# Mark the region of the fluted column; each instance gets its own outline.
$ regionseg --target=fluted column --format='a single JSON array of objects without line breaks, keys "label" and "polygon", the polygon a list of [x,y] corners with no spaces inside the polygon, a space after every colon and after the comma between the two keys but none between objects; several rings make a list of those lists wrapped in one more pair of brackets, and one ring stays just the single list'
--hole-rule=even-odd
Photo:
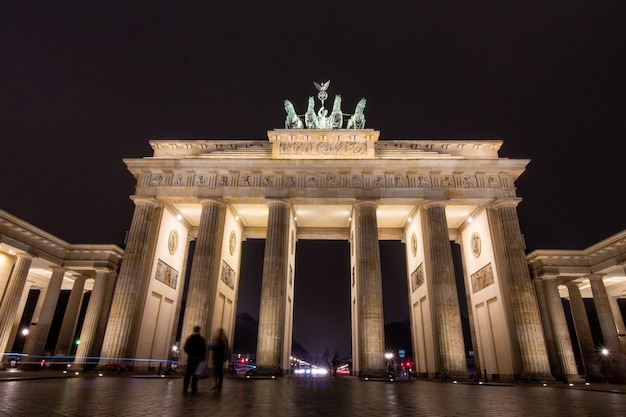
[{"label": "fluted column", "polygon": [[83,368],[87,362],[91,352],[100,314],[105,297],[107,280],[109,273],[108,269],[96,269],[95,280],[85,315],[80,335],[80,342],[77,349],[74,362],[75,366]]},{"label": "fluted column", "polygon": [[607,293],[603,281],[602,275],[591,275],[589,278],[595,306],[605,346],[608,350],[609,354],[606,359],[610,365],[610,372],[613,376],[613,380],[617,382],[626,382],[626,367],[625,360],[618,337],[617,329],[613,317]]},{"label": "fluted column", "polygon": [[[42,356],[44,352],[51,325],[58,302],[60,292],[64,276],[66,269],[61,267],[52,267],[52,273],[39,315],[36,326],[31,326],[30,332],[26,340],[24,347],[23,352],[29,355],[29,362],[37,361],[39,356]],[[39,363],[30,365],[40,367]]]},{"label": "fluted column", "polygon": [[382,276],[380,260],[380,247],[378,235],[377,216],[376,212],[377,204],[372,201],[363,201],[355,204],[355,255],[357,279],[358,315],[359,330],[358,335],[359,342],[360,368],[359,372],[361,376],[382,376],[386,373],[385,360],[384,319],[382,285]]},{"label": "fluted column", "polygon": [[89,353],[90,356],[100,356],[105,332],[112,303],[113,296],[117,278],[117,273],[110,273],[105,286],[103,303],[98,318],[97,328],[93,337],[92,347]]},{"label": "fluted column", "polygon": [[269,202],[269,210],[264,257],[259,318],[257,353],[257,368],[259,373],[279,373],[281,368],[282,348],[284,344],[285,306],[286,289],[288,274],[288,240],[291,208],[289,202],[277,200]]},{"label": "fluted column", "polygon": [[504,200],[496,202],[493,207],[497,215],[503,242],[503,251],[506,268],[511,308],[519,345],[523,369],[521,378],[551,379],[548,355],[542,328],[541,319],[526,260],[522,236],[520,230],[515,201]]},{"label": "fluted column", "polygon": [[102,346],[101,359],[99,365],[104,366],[108,364],[121,364],[124,358],[130,334],[130,328],[133,322],[135,309],[141,284],[140,279],[142,275],[142,265],[145,254],[153,214],[157,205],[153,200],[145,199],[135,199],[135,209],[128,237],[123,260],[114,293],[106,330]]},{"label": "fluted column", "polygon": [[76,328],[77,321],[83,296],[86,277],[81,275],[75,276],[74,282],[66,308],[55,350],[55,356],[63,356],[70,355],[74,335]]},{"label": "fluted column", "polygon": [[609,296],[609,301],[613,315],[614,321],[617,329],[618,335],[623,335],[618,337],[623,353],[626,354],[626,335],[626,331],[624,321],[620,309],[618,302],[620,296]]},{"label": "fluted column", "polygon": [[[23,255],[18,256],[0,304],[0,352],[8,352],[11,348],[15,337],[15,333],[13,327],[20,303],[29,271],[33,258]],[[6,358],[3,358],[1,363],[4,364]]]},{"label": "fluted column", "polygon": [[182,341],[192,334],[194,326],[200,326],[205,337],[210,338],[214,330],[209,328],[212,322],[212,316],[215,300],[217,284],[219,280],[218,276],[225,215],[225,208],[223,203],[215,200],[203,200],[201,216],[195,248],[193,257],[182,330]]},{"label": "fluted column", "polygon": [[602,378],[601,370],[588,319],[584,303],[579,286],[574,282],[565,283],[569,293],[570,306],[573,320],[587,378],[591,380],[597,380]]},{"label": "fluted column", "polygon": [[430,266],[428,273],[429,282],[432,289],[432,308],[431,315],[435,322],[436,326],[440,360],[440,373],[445,377],[462,377],[467,375],[466,359],[457,289],[444,204],[437,202],[430,202],[423,206],[424,220],[427,249],[427,256]]},{"label": "fluted column", "polygon": [[548,311],[550,318],[551,326],[557,348],[557,352],[561,367],[562,374],[559,376],[566,381],[572,382],[580,379],[577,369],[574,353],[561,298],[558,289],[556,276],[547,276],[543,278],[545,285],[546,299]]},{"label": "fluted column", "polygon": [[558,352],[557,344],[553,330],[550,311],[548,305],[547,297],[545,288],[546,284],[545,280],[541,278],[535,278],[533,281],[537,297],[538,304],[540,311],[546,343],[546,347],[549,355],[549,363],[552,375],[559,376],[563,374],[563,370],[560,358]]}]

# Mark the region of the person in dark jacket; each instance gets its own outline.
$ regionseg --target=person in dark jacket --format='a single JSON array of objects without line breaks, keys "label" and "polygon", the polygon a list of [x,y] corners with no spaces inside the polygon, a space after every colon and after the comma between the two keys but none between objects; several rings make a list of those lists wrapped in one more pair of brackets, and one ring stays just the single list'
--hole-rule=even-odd
[{"label": "person in dark jacket", "polygon": [[224,331],[221,327],[217,332],[216,337],[210,349],[213,351],[213,368],[215,375],[215,384],[214,389],[221,389],[223,380],[224,372],[224,363],[227,359],[229,350],[226,336]]},{"label": "person in dark jacket", "polygon": [[200,333],[200,326],[194,326],[193,332],[186,340],[184,344],[184,352],[188,355],[187,366],[184,377],[183,386],[183,392],[186,393],[189,387],[191,381],[191,388],[192,392],[197,392],[198,388],[198,377],[194,374],[199,363],[206,360],[207,346],[206,340]]}]

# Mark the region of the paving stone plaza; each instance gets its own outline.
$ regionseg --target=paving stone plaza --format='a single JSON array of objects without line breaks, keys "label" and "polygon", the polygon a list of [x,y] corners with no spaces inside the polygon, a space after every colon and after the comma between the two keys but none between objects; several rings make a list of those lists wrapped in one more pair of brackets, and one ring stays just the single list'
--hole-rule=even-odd
[{"label": "paving stone plaza", "polygon": [[576,385],[572,388],[566,384],[488,384],[484,385],[435,381],[422,379],[396,382],[366,381],[346,376],[315,378],[305,378],[292,376],[275,379],[227,379],[222,390],[211,390],[211,381],[201,380],[197,395],[182,395],[182,378],[139,377],[86,374],[75,377],[63,377],[57,372],[47,374],[48,378],[42,378],[42,372],[33,374],[36,379],[8,380],[12,375],[4,371],[0,375],[0,415],[13,416],[204,416],[328,416],[332,415],[375,416],[518,416],[526,415],[543,416],[626,416],[626,387],[613,384]]}]

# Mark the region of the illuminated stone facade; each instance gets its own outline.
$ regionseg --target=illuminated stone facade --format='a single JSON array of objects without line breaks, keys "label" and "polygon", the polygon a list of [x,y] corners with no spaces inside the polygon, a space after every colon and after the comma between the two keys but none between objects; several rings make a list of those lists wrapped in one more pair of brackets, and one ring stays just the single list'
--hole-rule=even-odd
[{"label": "illuminated stone facade", "polygon": [[[186,338],[197,324],[209,338],[223,328],[232,346],[243,241],[249,238],[266,238],[262,283],[257,357],[258,373],[283,374],[289,371],[297,242],[303,239],[341,239],[350,242],[350,276],[351,294],[353,371],[365,378],[384,375],[384,329],[379,240],[396,240],[405,243],[408,293],[415,371],[421,377],[467,377],[466,358],[473,354],[476,372],[491,379],[578,379],[560,297],[570,298],[578,337],[588,374],[601,373],[600,365],[593,362],[579,301],[585,296],[596,299],[603,332],[615,359],[624,352],[624,326],[614,300],[623,296],[625,239],[621,234],[584,251],[535,251],[526,257],[516,209],[519,202],[514,185],[530,161],[499,158],[500,140],[378,140],[379,132],[372,130],[280,130],[268,131],[268,140],[151,140],[153,156],[123,160],[137,181],[134,213],[121,266],[122,251],[115,246],[72,246],[2,212],[0,227],[0,285],[4,295],[0,307],[3,350],[15,339],[24,298],[34,278],[45,291],[37,307],[37,336],[28,339],[23,351],[37,357],[46,338],[39,331],[49,325],[60,287],[71,284],[92,294],[74,364],[81,367],[89,356],[100,356],[99,367],[122,366],[138,371],[156,368],[171,358],[171,345]],[[460,245],[473,351],[466,353],[450,242]],[[185,284],[188,292],[185,309],[180,312]],[[619,378],[619,359],[611,363]],[[189,255],[190,241],[196,241],[193,256]],[[68,346],[61,344],[58,352],[65,352]]]}]

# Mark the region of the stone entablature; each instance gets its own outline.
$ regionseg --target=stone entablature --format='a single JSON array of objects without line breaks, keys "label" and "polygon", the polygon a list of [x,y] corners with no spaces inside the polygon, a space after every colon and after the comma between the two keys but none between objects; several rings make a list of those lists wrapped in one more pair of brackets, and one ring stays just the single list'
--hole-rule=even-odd
[{"label": "stone entablature", "polygon": [[626,266],[626,230],[614,235],[583,250],[535,250],[526,256],[534,276],[553,275],[578,277],[617,267],[621,268]]},{"label": "stone entablature", "polygon": [[5,244],[20,252],[42,260],[46,262],[78,271],[89,271],[84,275],[92,275],[95,268],[102,268],[112,271],[117,271],[121,262],[124,251],[116,245],[106,244],[71,244],[36,227],[0,209],[0,244]]},{"label": "stone entablature", "polygon": [[154,196],[153,190],[168,188],[168,194],[190,197],[196,192],[214,196],[262,196],[269,190],[286,190],[290,193],[329,192],[334,189],[348,189],[348,198],[357,197],[363,191],[374,190],[380,198],[398,197],[397,191],[410,190],[411,197],[437,198],[502,198],[515,196],[514,182],[524,170],[529,161],[499,158],[498,153],[502,140],[396,140],[378,141],[379,132],[372,130],[331,130],[279,129],[268,132],[269,141],[205,140],[158,140],[149,142],[155,152],[153,157],[123,160],[137,179],[137,195]]},{"label": "stone entablature", "polygon": [[457,140],[439,139],[417,140],[388,140],[378,141],[379,132],[374,130],[319,130],[279,129],[267,132],[269,140],[151,140],[150,144],[154,152],[153,158],[209,158],[260,159],[422,159],[499,159],[498,152],[502,144],[502,140]]},{"label": "stone entablature", "polygon": [[312,172],[285,172],[281,169],[272,170],[264,169],[268,173],[260,173],[256,170],[237,169],[209,170],[200,168],[172,172],[161,167],[148,168],[157,172],[144,172],[140,182],[141,188],[156,187],[186,188],[190,187],[211,188],[339,188],[374,189],[390,188],[401,189],[451,189],[455,188],[468,190],[473,189],[511,189],[516,178],[505,172],[483,173],[464,173],[452,172],[448,174],[434,173],[416,173],[406,174],[401,172],[383,171],[377,173],[341,172],[346,169],[326,169],[324,173]]}]

